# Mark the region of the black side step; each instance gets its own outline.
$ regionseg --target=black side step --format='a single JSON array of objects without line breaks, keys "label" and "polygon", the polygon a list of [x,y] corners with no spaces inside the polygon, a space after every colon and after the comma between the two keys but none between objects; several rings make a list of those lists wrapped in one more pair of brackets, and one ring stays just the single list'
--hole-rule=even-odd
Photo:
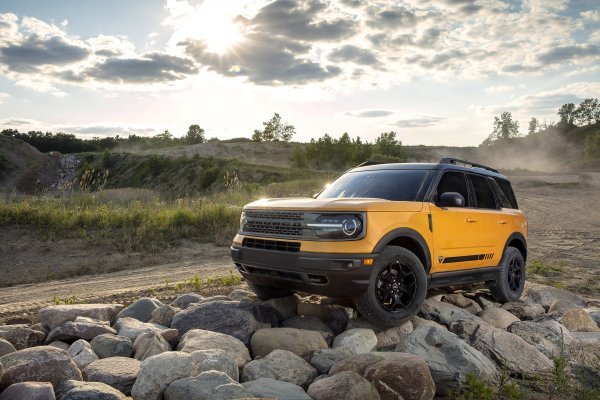
[{"label": "black side step", "polygon": [[443,272],[433,273],[428,276],[429,288],[443,287],[448,286],[491,281],[495,280],[498,272],[498,267],[482,267],[484,268],[464,269],[466,270]]}]

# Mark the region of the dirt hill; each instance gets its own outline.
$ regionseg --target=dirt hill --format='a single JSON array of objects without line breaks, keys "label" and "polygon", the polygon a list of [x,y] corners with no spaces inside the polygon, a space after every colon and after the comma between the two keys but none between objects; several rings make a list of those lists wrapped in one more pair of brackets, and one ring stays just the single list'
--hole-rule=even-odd
[{"label": "dirt hill", "polygon": [[0,189],[10,189],[16,185],[22,175],[31,168],[36,165],[47,156],[40,152],[34,147],[24,141],[0,135]]}]

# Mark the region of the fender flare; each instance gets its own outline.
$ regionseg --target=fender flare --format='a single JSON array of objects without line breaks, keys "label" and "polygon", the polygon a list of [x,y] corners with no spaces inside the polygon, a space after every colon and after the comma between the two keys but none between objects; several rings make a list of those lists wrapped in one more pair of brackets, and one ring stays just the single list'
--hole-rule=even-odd
[{"label": "fender flare", "polygon": [[424,265],[425,271],[428,275],[432,265],[431,257],[431,253],[428,244],[420,233],[413,229],[404,227],[402,228],[397,228],[392,230],[386,234],[379,240],[374,249],[372,253],[378,253],[382,251],[384,247],[388,245],[391,241],[397,238],[404,237],[408,237],[416,242],[423,252],[425,257],[426,265]]},{"label": "fender flare", "polygon": [[519,232],[513,232],[508,238],[506,241],[504,248],[503,255],[509,245],[509,243],[515,240],[519,241],[522,245],[525,251],[523,255],[524,261],[527,261],[527,243],[525,238],[524,235]]}]

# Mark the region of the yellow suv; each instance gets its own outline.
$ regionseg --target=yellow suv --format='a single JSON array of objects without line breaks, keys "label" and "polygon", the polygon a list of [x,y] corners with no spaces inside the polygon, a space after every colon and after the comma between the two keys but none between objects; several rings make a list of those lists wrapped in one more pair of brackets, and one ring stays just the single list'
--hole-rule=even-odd
[{"label": "yellow suv", "polygon": [[504,302],[517,300],[523,291],[525,279],[527,220],[519,209],[509,180],[495,169],[467,161],[445,158],[436,164],[420,163],[402,163],[386,164],[367,162],[346,172],[313,198],[264,199],[246,205],[243,210],[239,232],[233,240],[231,255],[237,268],[260,298],[265,299],[284,296],[299,291],[352,300],[363,317],[380,326],[395,326],[419,312],[428,288],[480,282],[486,282],[496,300]]}]

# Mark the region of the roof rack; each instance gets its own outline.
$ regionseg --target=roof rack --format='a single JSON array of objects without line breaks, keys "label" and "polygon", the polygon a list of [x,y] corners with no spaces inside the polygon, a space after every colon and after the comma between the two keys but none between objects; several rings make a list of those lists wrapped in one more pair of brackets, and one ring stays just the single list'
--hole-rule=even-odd
[{"label": "roof rack", "polygon": [[361,167],[374,165],[385,164],[385,162],[381,162],[368,160],[360,164],[356,167],[355,168]]},{"label": "roof rack", "polygon": [[500,173],[499,172],[498,170],[481,164],[459,159],[451,158],[443,158],[438,162],[441,164],[455,164],[453,165],[462,164],[468,166],[485,169],[496,173]]}]

